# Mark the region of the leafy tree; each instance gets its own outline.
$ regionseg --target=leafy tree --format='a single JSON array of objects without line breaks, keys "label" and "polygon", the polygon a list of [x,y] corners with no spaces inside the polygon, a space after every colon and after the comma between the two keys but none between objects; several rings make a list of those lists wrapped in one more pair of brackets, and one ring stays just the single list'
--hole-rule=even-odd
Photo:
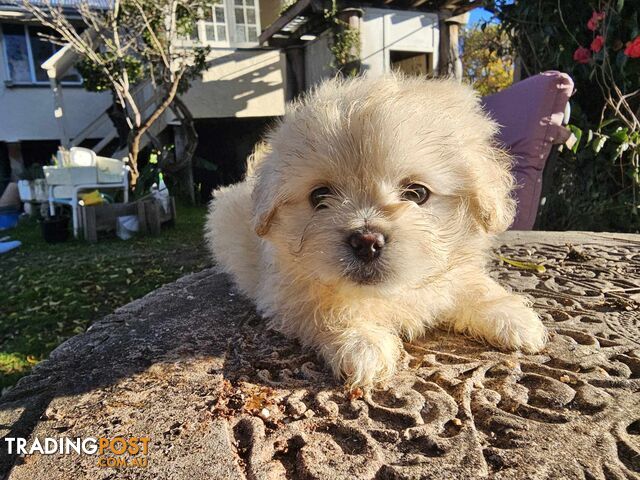
[{"label": "leafy tree", "polygon": [[[55,31],[58,37],[50,40],[69,44],[82,58],[78,66],[88,91],[111,91],[114,97],[114,108],[111,114],[112,120],[120,116],[121,122],[115,122],[120,131],[129,129],[127,138],[129,161],[135,179],[138,175],[138,159],[142,137],[148,134],[156,151],[160,152],[159,166],[175,171],[189,164],[198,142],[191,114],[179,95],[188,89],[192,80],[206,68],[206,57],[210,48],[199,45],[184,47],[184,40],[192,36],[197,22],[216,0],[114,0],[109,10],[93,9],[86,0],[80,3],[74,15],[48,0],[22,0],[25,8],[43,25]],[[190,142],[182,158],[177,159],[172,149],[165,147],[150,131],[151,126],[170,108],[180,121]],[[157,94],[149,107],[141,96],[142,87],[150,83]],[[83,24],[79,29],[76,19],[80,15]]]},{"label": "leafy tree", "polygon": [[462,30],[462,53],[463,75],[482,96],[491,94],[510,86],[513,80],[513,63],[512,49],[507,35],[495,24],[481,24]]}]

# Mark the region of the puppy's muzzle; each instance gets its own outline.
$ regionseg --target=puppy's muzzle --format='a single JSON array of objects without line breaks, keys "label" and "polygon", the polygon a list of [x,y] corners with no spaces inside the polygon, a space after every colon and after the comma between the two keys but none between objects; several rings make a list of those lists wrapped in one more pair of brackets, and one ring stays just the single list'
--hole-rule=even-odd
[{"label": "puppy's muzzle", "polygon": [[382,252],[386,243],[386,238],[382,233],[374,231],[367,230],[365,231],[354,231],[348,238],[348,243],[352,249],[354,255],[360,260],[366,263],[370,262],[378,258]]}]

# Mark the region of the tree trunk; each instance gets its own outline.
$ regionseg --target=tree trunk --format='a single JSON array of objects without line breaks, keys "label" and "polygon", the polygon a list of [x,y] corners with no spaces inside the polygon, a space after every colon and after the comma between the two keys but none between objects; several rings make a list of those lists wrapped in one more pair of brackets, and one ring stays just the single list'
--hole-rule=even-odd
[{"label": "tree trunk", "polygon": [[127,122],[127,117],[126,112],[121,104],[118,100],[116,93],[112,91],[113,102],[107,111],[107,114],[117,132],[118,138],[118,145],[116,150],[120,150],[126,147],[128,143],[128,137],[130,130],[129,124]]},{"label": "tree trunk", "polygon": [[174,102],[176,108],[175,109],[181,113],[181,123],[185,131],[185,136],[187,140],[186,144],[186,148],[183,154],[183,162],[192,165],[192,160],[198,145],[198,135],[196,130],[193,116],[186,105],[179,96],[176,96]]},{"label": "tree trunk", "polygon": [[139,128],[135,128],[130,132],[129,139],[129,160],[132,171],[132,184],[135,184],[138,174],[137,161],[140,150],[140,146],[143,136],[173,102],[176,96],[181,79],[185,71],[179,71],[165,96],[163,101],[158,105],[152,113],[142,124]]},{"label": "tree trunk", "polygon": [[191,203],[195,203],[195,195],[193,177],[193,160],[198,142],[198,137],[193,118],[188,108],[177,95],[171,107],[176,116],[180,121],[180,126],[177,128],[175,142],[174,163],[168,161],[161,166],[162,169],[171,173],[181,185],[181,189],[186,193]]}]

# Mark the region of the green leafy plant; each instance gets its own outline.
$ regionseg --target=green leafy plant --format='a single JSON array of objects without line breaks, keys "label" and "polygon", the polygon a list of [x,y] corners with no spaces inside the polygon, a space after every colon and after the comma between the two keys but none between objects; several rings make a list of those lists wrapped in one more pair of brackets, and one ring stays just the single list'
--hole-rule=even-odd
[{"label": "green leafy plant", "polygon": [[462,30],[462,55],[463,73],[465,80],[469,81],[473,87],[480,95],[485,96],[499,91],[510,86],[513,80],[513,58],[512,49],[507,36],[496,24],[483,24]]},{"label": "green leafy plant", "polygon": [[342,71],[345,70],[348,75],[353,75],[357,73],[351,64],[359,59],[360,32],[350,27],[345,22],[337,21],[348,26],[341,25],[334,33],[333,40],[330,50],[334,57],[337,69]]},{"label": "green leafy plant", "polygon": [[332,38],[330,50],[334,58],[333,67],[340,73],[347,76],[354,76],[358,74],[360,70],[359,62],[361,49],[360,34],[359,30],[351,27],[349,23],[339,18],[340,13],[337,6],[336,0],[333,0],[331,9],[325,10],[324,14],[325,18],[329,23],[332,34]]},{"label": "green leafy plant", "polygon": [[161,170],[157,160],[158,156],[158,152],[152,151],[146,164],[140,168],[140,174],[133,190],[133,198],[137,200],[149,195],[153,184],[159,185]]},{"label": "green leafy plant", "polygon": [[285,12],[297,2],[297,0],[286,0],[282,2],[280,9],[280,15],[281,15]]}]

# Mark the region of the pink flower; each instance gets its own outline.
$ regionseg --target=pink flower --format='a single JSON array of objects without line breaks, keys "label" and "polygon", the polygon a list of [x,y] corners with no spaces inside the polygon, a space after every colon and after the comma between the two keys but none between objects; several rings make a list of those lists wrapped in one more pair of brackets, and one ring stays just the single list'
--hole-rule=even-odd
[{"label": "pink flower", "polygon": [[624,54],[631,58],[640,58],[640,34],[632,41],[627,43],[624,52]]},{"label": "pink flower", "polygon": [[597,35],[592,42],[590,46],[591,50],[595,53],[600,52],[604,44],[604,40],[603,36],[599,35]]},{"label": "pink flower", "polygon": [[591,53],[589,49],[582,47],[578,47],[574,53],[573,56],[573,60],[578,63],[583,64],[588,64],[591,58]]},{"label": "pink flower", "polygon": [[594,31],[598,29],[600,21],[602,21],[605,17],[605,12],[596,12],[594,11],[592,15],[592,16],[587,23],[587,27],[590,31]]}]

